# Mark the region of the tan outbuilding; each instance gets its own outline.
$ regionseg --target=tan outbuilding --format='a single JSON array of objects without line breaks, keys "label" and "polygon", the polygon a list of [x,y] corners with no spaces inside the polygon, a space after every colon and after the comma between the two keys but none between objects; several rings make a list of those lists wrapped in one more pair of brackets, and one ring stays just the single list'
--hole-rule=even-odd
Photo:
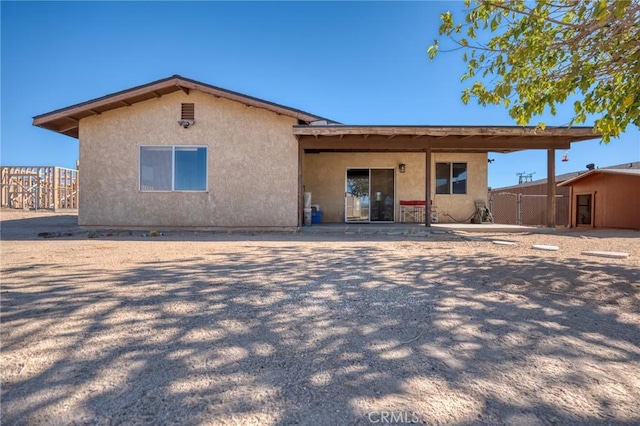
[{"label": "tan outbuilding", "polygon": [[570,188],[570,201],[569,222],[571,227],[596,227],[640,229],[640,169],[596,169],[559,184]]},{"label": "tan outbuilding", "polygon": [[[420,221],[428,225],[433,221],[468,221],[487,198],[487,153],[492,151],[504,153],[527,149],[546,149],[548,153],[549,192],[555,192],[555,150],[569,148],[572,142],[597,138],[590,128],[553,128],[466,126],[347,126],[310,113],[230,91],[177,75],[34,117],[34,125],[79,139],[81,163],[79,225],[91,227],[246,228],[295,228],[302,225],[306,193],[311,193],[311,204],[323,213],[323,222],[383,222]],[[555,226],[555,215],[549,215],[548,225]]]}]

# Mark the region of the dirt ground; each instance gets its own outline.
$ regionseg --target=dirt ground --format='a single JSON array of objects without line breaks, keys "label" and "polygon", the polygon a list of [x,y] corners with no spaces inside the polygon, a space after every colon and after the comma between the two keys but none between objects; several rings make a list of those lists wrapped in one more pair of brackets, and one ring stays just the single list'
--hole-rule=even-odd
[{"label": "dirt ground", "polygon": [[[640,233],[629,231],[568,232],[551,234],[483,235],[440,234],[423,237],[361,235],[229,234],[174,232],[155,238],[125,233],[90,235],[77,231],[74,216],[45,213],[2,212],[1,365],[2,424],[195,425],[222,424],[276,425],[431,424],[640,424]],[[583,250],[610,250],[631,253],[625,260],[582,256]],[[531,244],[552,244],[561,247],[557,252],[531,250]],[[514,241],[515,247],[492,244],[493,239]],[[37,238],[39,232],[52,232],[55,238]]]}]

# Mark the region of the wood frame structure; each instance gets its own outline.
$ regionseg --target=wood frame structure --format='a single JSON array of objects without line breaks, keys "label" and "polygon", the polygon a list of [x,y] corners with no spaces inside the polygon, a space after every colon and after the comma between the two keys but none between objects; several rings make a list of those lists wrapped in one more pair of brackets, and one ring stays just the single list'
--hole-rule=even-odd
[{"label": "wood frame structure", "polygon": [[65,210],[78,210],[79,190],[78,170],[52,166],[3,166],[0,168],[1,174],[0,192],[1,202],[1,207],[28,210],[36,210],[43,209],[56,211]]}]

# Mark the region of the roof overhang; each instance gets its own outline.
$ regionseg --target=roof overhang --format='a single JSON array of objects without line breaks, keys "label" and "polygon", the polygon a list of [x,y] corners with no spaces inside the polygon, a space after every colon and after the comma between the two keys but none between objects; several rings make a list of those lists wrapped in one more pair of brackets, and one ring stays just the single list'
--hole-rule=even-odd
[{"label": "roof overhang", "polygon": [[310,125],[295,125],[293,131],[303,149],[308,152],[422,152],[430,148],[432,152],[500,152],[504,153],[532,149],[569,149],[572,142],[576,142],[596,139],[601,136],[590,127],[548,127],[543,129],[536,127],[506,126],[365,126],[335,125],[331,124],[322,126]]},{"label": "roof overhang", "polygon": [[619,175],[634,176],[640,178],[640,169],[596,169],[587,172],[558,184],[558,186],[565,186],[570,185],[575,182],[597,174],[606,174]]},{"label": "roof overhang", "polygon": [[197,90],[214,96],[239,102],[251,106],[264,109],[308,123],[320,120],[332,121],[303,111],[224,89],[177,75],[111,94],[33,117],[33,125],[57,132],[71,137],[78,138],[79,121],[83,118],[94,115],[99,115],[107,111],[128,106],[151,99],[157,98],[178,91],[182,91],[189,95],[190,90]]}]

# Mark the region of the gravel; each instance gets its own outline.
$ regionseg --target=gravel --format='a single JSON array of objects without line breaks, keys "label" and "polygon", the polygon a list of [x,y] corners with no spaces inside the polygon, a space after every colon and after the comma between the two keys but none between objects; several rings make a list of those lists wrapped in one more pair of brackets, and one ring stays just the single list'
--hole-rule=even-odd
[{"label": "gravel", "polygon": [[[323,425],[400,423],[451,424],[640,424],[640,232],[611,230],[546,234],[483,234],[470,240],[456,234],[433,234],[419,238],[396,235],[227,234],[172,232],[156,237],[143,237],[137,232],[96,233],[93,239],[73,225],[74,216],[45,213],[2,212],[1,365],[2,424],[188,424]],[[627,252],[630,257],[621,259],[582,256],[588,250]],[[554,252],[531,250],[533,244],[559,246]],[[492,244],[500,239],[517,243],[513,246]],[[52,238],[36,237],[41,232],[53,233]]]}]

